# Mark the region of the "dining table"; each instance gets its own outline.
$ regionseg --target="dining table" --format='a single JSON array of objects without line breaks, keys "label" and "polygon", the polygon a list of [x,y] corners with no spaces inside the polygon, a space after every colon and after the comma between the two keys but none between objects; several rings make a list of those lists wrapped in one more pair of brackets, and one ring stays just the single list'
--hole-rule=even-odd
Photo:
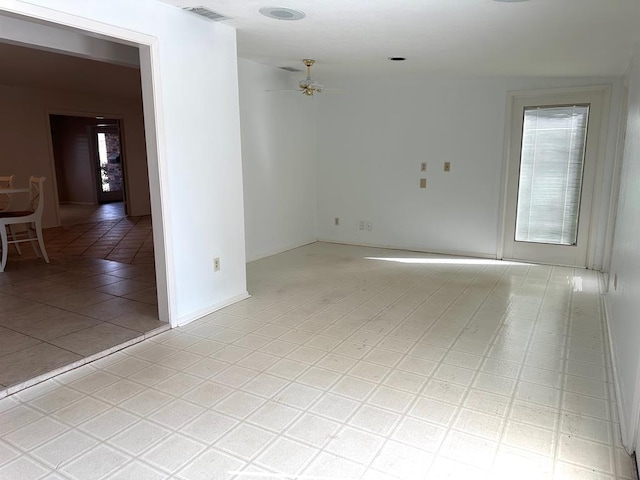
[{"label": "dining table", "polygon": [[29,193],[31,189],[27,187],[23,188],[8,188],[0,187],[0,194],[12,194]]},{"label": "dining table", "polygon": [[[4,199],[3,195],[7,195],[9,199],[8,203],[0,201],[0,212],[7,208],[11,205],[11,210],[19,210],[27,204],[28,200],[27,198],[20,194],[30,194],[30,188],[28,187],[19,188],[13,187],[0,187],[0,199]],[[15,200],[19,202],[11,202],[11,195],[20,195],[21,198]]]}]

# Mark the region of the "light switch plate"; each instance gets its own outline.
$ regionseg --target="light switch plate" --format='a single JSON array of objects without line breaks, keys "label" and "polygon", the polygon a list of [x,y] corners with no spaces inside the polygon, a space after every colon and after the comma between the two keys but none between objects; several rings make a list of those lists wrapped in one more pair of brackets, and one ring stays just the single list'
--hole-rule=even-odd
[{"label": "light switch plate", "polygon": [[426,178],[421,178],[420,181],[420,188],[426,188]]},{"label": "light switch plate", "polygon": [[450,170],[450,162],[444,162],[444,170],[445,172],[449,172]]}]

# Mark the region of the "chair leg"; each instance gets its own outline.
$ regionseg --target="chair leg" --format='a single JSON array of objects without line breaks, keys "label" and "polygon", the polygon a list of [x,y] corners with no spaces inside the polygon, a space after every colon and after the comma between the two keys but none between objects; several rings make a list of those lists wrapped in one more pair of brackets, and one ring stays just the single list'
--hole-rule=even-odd
[{"label": "chair leg", "polygon": [[45,248],[42,232],[42,228],[40,222],[35,222],[35,229],[37,234],[37,238],[40,249],[40,251],[46,263],[49,263],[49,259]]},{"label": "chair leg", "polygon": [[[12,240],[16,238],[16,233],[15,226],[13,225],[9,225],[8,227],[10,236]],[[14,243],[13,245],[19,255],[21,255],[21,249],[19,245],[20,244]]]},{"label": "chair leg", "polygon": [[38,246],[37,232],[35,228],[35,222],[25,224],[26,228],[26,232],[28,237],[31,241],[30,242],[32,248],[34,252],[38,258],[42,258],[40,250]]},{"label": "chair leg", "polygon": [[0,234],[2,246],[2,258],[0,264],[0,272],[3,272],[5,268],[7,260],[8,244],[6,228],[3,224],[1,229],[0,227]]}]

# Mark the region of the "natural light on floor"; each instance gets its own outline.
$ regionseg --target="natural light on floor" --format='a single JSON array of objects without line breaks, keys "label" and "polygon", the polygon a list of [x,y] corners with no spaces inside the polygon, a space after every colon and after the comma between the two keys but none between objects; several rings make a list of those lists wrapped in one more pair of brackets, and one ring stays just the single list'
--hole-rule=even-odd
[{"label": "natural light on floor", "polygon": [[574,276],[569,279],[569,282],[572,287],[574,292],[582,292],[583,290],[583,281],[582,277],[578,276]]},{"label": "natural light on floor", "polygon": [[372,257],[365,257],[366,260],[376,260],[409,264],[436,264],[467,265],[496,265],[500,266],[513,265],[527,265],[526,263],[500,260],[475,258],[394,258]]}]

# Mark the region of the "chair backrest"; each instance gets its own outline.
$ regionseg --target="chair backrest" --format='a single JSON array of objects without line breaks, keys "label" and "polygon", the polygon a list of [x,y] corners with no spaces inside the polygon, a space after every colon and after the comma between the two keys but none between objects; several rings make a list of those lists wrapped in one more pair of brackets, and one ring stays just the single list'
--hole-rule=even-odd
[{"label": "chair backrest", "polygon": [[41,217],[44,206],[44,199],[43,184],[47,177],[41,177],[31,176],[29,180],[30,190],[29,209],[35,213]]},{"label": "chair backrest", "polygon": [[[0,211],[10,210],[12,202],[12,195],[6,194],[0,196]],[[12,188],[14,185],[14,174],[9,176],[0,176],[0,188]]]},{"label": "chair backrest", "polygon": [[12,188],[13,186],[14,175],[6,176],[1,176],[0,174],[0,188]]}]

